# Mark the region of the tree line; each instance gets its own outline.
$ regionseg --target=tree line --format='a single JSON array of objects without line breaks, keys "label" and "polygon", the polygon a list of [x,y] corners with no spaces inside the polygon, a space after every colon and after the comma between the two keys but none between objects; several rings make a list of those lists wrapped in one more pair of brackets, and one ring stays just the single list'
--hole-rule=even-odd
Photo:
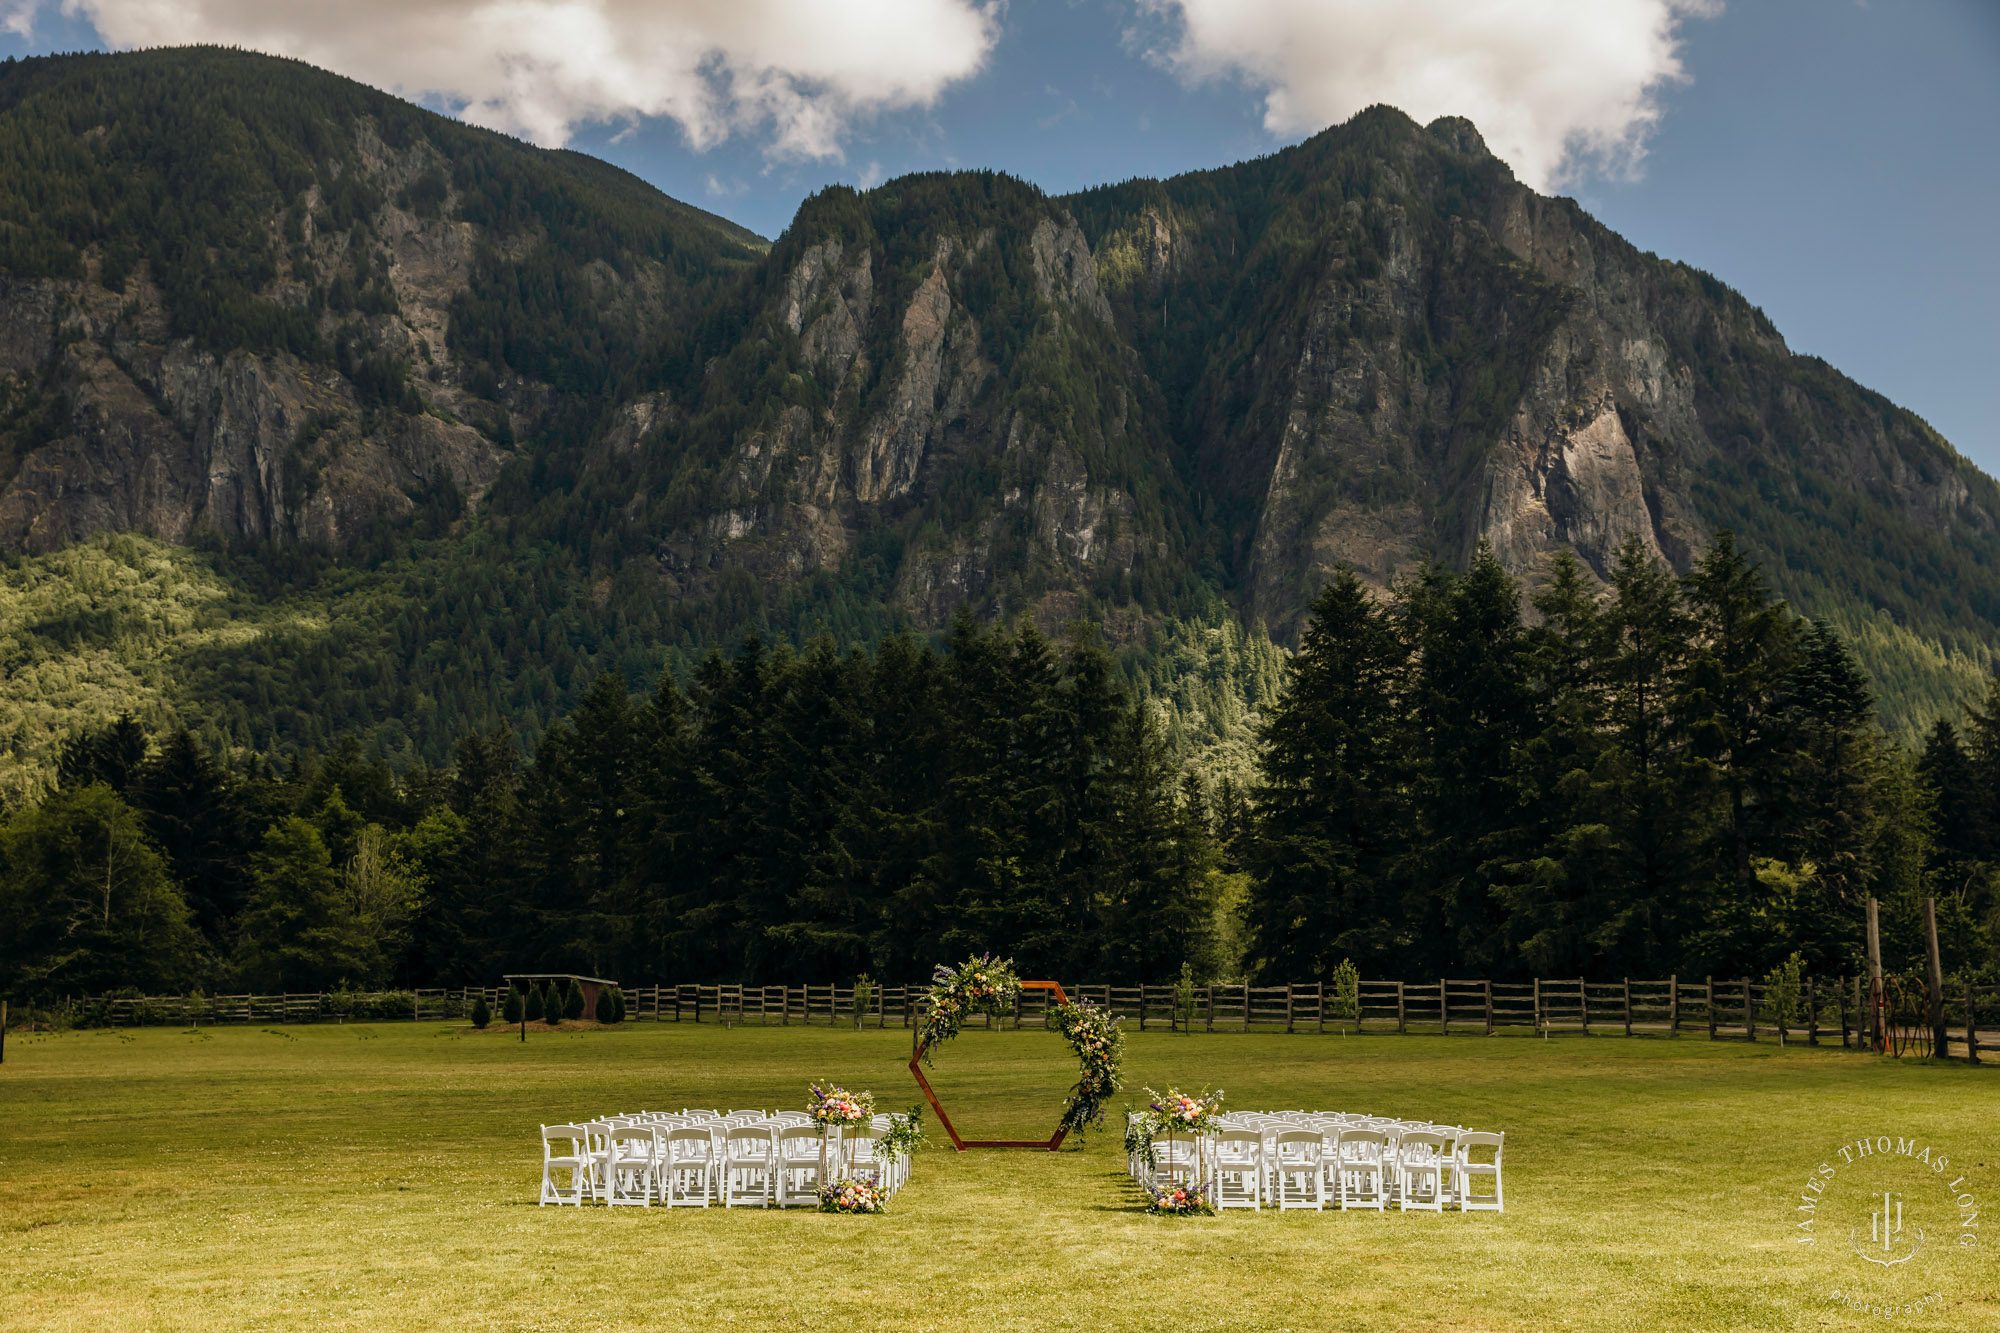
[{"label": "tree line", "polygon": [[490,983],[502,971],[571,969],[626,982],[920,979],[939,958],[996,948],[1028,973],[1120,982],[1197,978],[1314,981],[1350,961],[1367,976],[1756,974],[1793,957],[1822,976],[1859,968],[1863,899],[1881,898],[1891,967],[1919,958],[1918,901],[1936,895],[1950,970],[1993,971],[2000,839],[2000,691],[1959,730],[1942,720],[1914,755],[1882,736],[1868,683],[1836,632],[1791,614],[1725,532],[1683,578],[1629,540],[1602,583],[1565,553],[1529,593],[1483,549],[1463,574],[1432,566],[1377,595],[1346,569],[1329,579],[1256,738],[1253,779],[1208,781],[1178,758],[1159,710],[1123,686],[1109,651],[1087,632],[1059,645],[1030,627],[985,629],[964,611],[936,641],[892,635],[872,650],[771,647],[756,638],[636,697],[610,673],[524,757],[505,729],[464,736],[449,767],[393,769],[354,739],[287,763],[215,754],[184,729],[155,739],[128,718],[70,741],[49,795],[0,813],[0,990],[22,997],[199,987],[298,992],[348,986]]}]

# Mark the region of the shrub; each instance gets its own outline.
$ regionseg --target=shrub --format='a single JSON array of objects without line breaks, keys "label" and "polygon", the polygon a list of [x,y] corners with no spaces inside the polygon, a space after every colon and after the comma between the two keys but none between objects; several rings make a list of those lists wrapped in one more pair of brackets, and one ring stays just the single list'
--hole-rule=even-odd
[{"label": "shrub", "polygon": [[511,1026],[519,1024],[523,1019],[524,1002],[521,992],[510,983],[507,987],[502,1003],[501,1015],[505,1023]]},{"label": "shrub", "polygon": [[568,987],[568,994],[563,1006],[563,1016],[567,1019],[581,1019],[584,1015],[585,1005],[581,987],[573,983]]},{"label": "shrub", "polygon": [[615,986],[611,988],[614,1005],[614,1014],[613,1021],[621,1023],[625,1020],[628,1014],[627,1002],[621,988]]},{"label": "shrub", "polygon": [[550,1026],[559,1026],[564,1018],[564,997],[561,989],[553,979],[545,986],[542,997],[542,1020]]},{"label": "shrub", "polygon": [[476,1029],[486,1029],[491,1022],[492,1012],[483,992],[476,996],[471,1007],[470,1018],[472,1026]]},{"label": "shrub", "polygon": [[525,1003],[525,1019],[531,1022],[543,1020],[544,1014],[543,996],[539,986],[531,982],[527,989]]},{"label": "shrub", "polygon": [[599,1023],[607,1025],[615,1022],[615,1006],[610,987],[600,987],[594,1009],[594,1017]]}]

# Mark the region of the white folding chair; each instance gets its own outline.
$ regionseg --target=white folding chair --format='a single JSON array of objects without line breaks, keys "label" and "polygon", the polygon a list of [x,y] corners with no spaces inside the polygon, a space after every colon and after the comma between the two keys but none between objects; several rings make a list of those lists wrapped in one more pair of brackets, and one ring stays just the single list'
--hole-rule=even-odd
[{"label": "white folding chair", "polygon": [[684,1126],[663,1131],[659,1169],[660,1192],[666,1207],[707,1207],[716,1191],[716,1147],[706,1127]]},{"label": "white folding chair", "polygon": [[1398,1141],[1395,1163],[1396,1167],[1398,1206],[1402,1211],[1421,1210],[1443,1212],[1452,1144],[1445,1135],[1431,1131],[1405,1132]]},{"label": "white folding chair", "polygon": [[1336,1144],[1338,1156],[1338,1200],[1342,1210],[1361,1209],[1385,1210],[1387,1195],[1387,1170],[1389,1159],[1389,1137],[1383,1130],[1371,1128],[1351,1128],[1339,1131]]},{"label": "white folding chair", "polygon": [[774,1188],[775,1156],[772,1130],[762,1126],[740,1125],[725,1131],[722,1170],[723,1200],[725,1208],[741,1205],[769,1206]]},{"label": "white folding chair", "polygon": [[1217,1209],[1238,1208],[1261,1209],[1263,1186],[1263,1136],[1258,1130],[1247,1128],[1227,1128],[1216,1134],[1214,1145],[1215,1203]]},{"label": "white folding chair", "polygon": [[[1458,1135],[1453,1146],[1452,1168],[1458,1205],[1462,1211],[1504,1211],[1501,1162],[1504,1146],[1504,1134],[1468,1131]],[[1474,1186],[1488,1180],[1492,1183],[1490,1194]]]},{"label": "white folding chair", "polygon": [[[575,1124],[541,1126],[544,1158],[539,1205],[570,1203],[580,1207],[589,1188],[590,1164],[588,1154],[588,1133],[584,1126]],[[569,1175],[565,1185],[558,1176],[565,1171]]]},{"label": "white folding chair", "polygon": [[1280,1211],[1307,1208],[1317,1211],[1324,1207],[1324,1192],[1321,1174],[1322,1137],[1318,1130],[1299,1127],[1280,1129],[1271,1138],[1275,1184],[1274,1202]]},{"label": "white folding chair", "polygon": [[776,1203],[780,1208],[805,1205],[817,1206],[821,1169],[828,1147],[819,1130],[808,1118],[804,1124],[781,1123],[773,1132],[776,1148]]},{"label": "white folding chair", "polygon": [[649,1124],[628,1124],[611,1128],[606,1137],[606,1152],[604,1162],[605,1198],[608,1205],[650,1206],[656,1183],[660,1157],[657,1126]]}]

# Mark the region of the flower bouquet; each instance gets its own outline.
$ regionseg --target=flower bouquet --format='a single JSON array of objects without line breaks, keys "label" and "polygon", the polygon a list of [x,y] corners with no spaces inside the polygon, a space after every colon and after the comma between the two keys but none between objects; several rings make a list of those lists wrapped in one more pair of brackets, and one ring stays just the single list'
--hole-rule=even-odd
[{"label": "flower bouquet", "polygon": [[887,1201],[885,1193],[874,1184],[843,1178],[821,1187],[818,1192],[819,1211],[825,1213],[856,1214],[876,1214],[886,1212]]},{"label": "flower bouquet", "polygon": [[844,1127],[868,1121],[874,1112],[874,1100],[871,1092],[852,1093],[839,1085],[814,1083],[810,1087],[810,1095],[806,1109],[814,1122],[822,1127]]},{"label": "flower bouquet", "polygon": [[1158,1165],[1153,1153],[1154,1140],[1161,1135],[1173,1133],[1209,1134],[1219,1130],[1224,1094],[1221,1090],[1190,1096],[1171,1086],[1164,1095],[1145,1088],[1150,1102],[1146,1109],[1128,1120],[1125,1143],[1128,1155],[1142,1159],[1149,1167]]},{"label": "flower bouquet", "polygon": [[966,1018],[975,1012],[1000,1013],[1013,1004],[1022,987],[1009,959],[996,959],[990,954],[971,958],[956,968],[939,964],[926,997],[926,1009],[918,1039],[928,1065],[932,1049],[958,1035]]},{"label": "flower bouquet", "polygon": [[1080,1078],[1072,1088],[1063,1110],[1062,1130],[1082,1135],[1087,1126],[1101,1125],[1110,1096],[1119,1088],[1123,1040],[1120,1020],[1087,1001],[1059,1005],[1051,1011],[1055,1027],[1069,1041],[1079,1060]]},{"label": "flower bouquet", "polygon": [[1208,1184],[1193,1182],[1157,1184],[1148,1182],[1145,1187],[1149,1198],[1144,1211],[1155,1215],[1168,1216],[1215,1215],[1212,1189]]}]

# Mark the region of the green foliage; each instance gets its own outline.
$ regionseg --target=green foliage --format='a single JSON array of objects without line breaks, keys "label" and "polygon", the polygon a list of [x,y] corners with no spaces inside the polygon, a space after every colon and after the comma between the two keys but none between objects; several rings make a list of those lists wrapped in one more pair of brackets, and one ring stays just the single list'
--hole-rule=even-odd
[{"label": "green foliage", "polygon": [[[608,1025],[617,1021],[617,1005],[611,987],[601,987],[598,992],[593,1016],[597,1022]],[[575,999],[579,1017],[583,1007],[580,991]]]},{"label": "green foliage", "polygon": [[542,1021],[545,1013],[543,990],[539,984],[530,982],[525,993],[524,1012],[526,1021],[533,1022]]},{"label": "green foliage", "polygon": [[[493,1016],[491,1008],[482,992],[475,996],[469,1015],[469,1019],[473,1028],[483,1030],[489,1026]],[[518,1020],[509,1017],[510,1022]]]},{"label": "green foliage", "polygon": [[583,990],[579,984],[571,983],[563,1000],[562,1012],[565,1019],[574,1020],[583,1018],[585,1014],[585,1002]]},{"label": "green foliage", "polygon": [[510,984],[506,988],[502,1003],[501,1018],[506,1025],[519,1025],[524,1019],[527,1002],[520,990]]}]

